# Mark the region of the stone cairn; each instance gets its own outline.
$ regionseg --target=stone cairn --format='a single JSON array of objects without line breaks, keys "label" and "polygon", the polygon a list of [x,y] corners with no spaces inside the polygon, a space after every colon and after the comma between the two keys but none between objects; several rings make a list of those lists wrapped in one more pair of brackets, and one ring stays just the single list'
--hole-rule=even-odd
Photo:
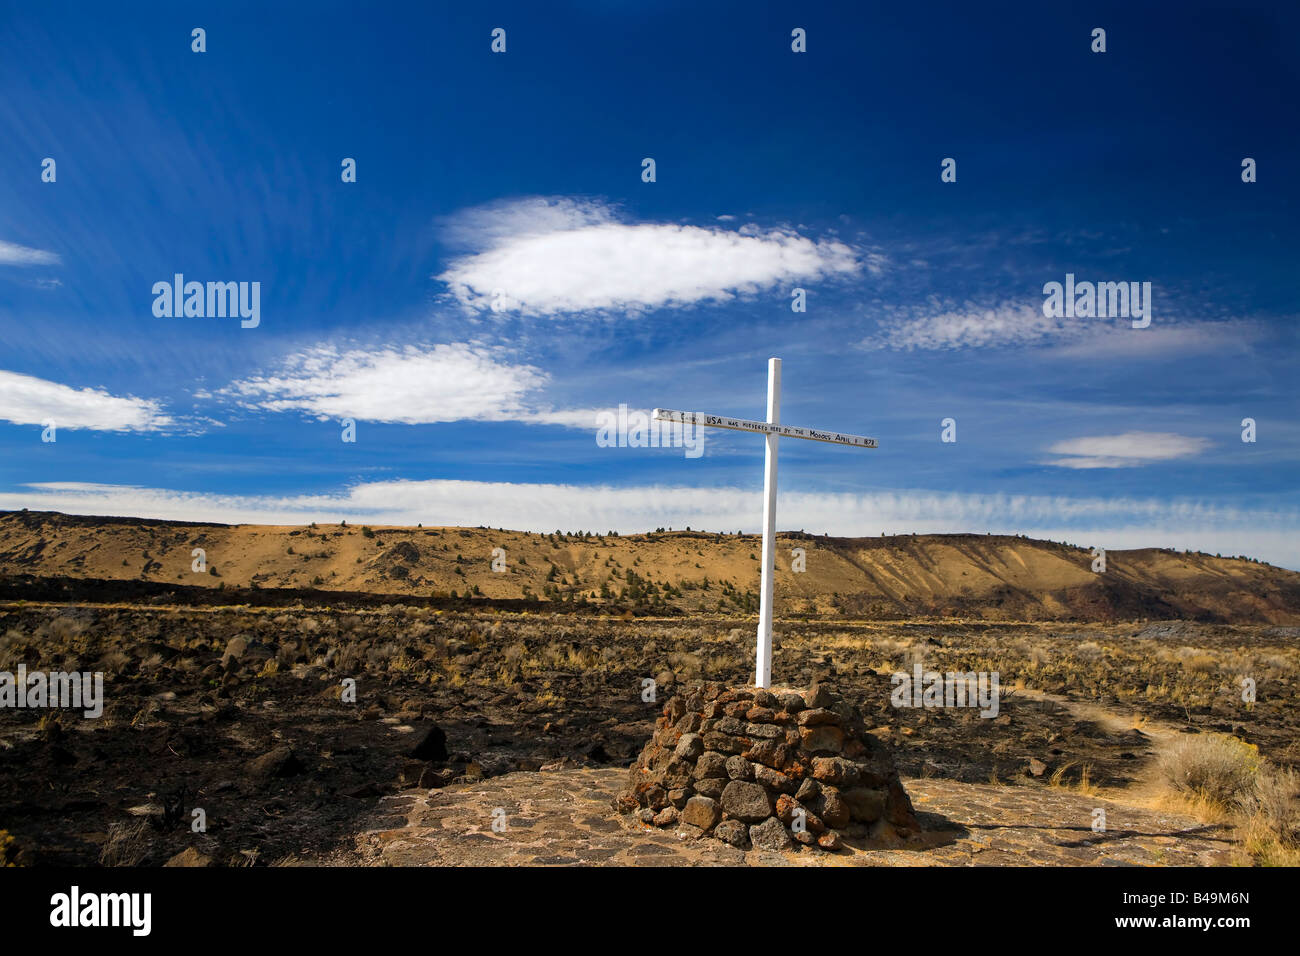
[{"label": "stone cairn", "polygon": [[656,827],[674,827],[694,837],[708,834],[738,848],[787,849],[798,843],[831,851],[842,847],[844,838],[864,838],[873,842],[908,836],[920,830],[909,799],[903,790],[889,750],[868,731],[858,711],[829,687],[815,684],[806,693],[704,684],[673,697],[665,705],[654,735],[631,770],[627,787],[616,799],[616,808]]}]

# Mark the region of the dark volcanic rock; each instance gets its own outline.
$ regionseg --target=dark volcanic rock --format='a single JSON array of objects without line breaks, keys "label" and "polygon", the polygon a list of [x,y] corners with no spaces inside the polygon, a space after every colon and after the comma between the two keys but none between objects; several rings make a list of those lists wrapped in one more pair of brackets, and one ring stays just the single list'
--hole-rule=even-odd
[{"label": "dark volcanic rock", "polygon": [[410,756],[415,759],[433,762],[442,762],[448,759],[447,739],[444,731],[434,724],[425,734],[421,741],[410,752]]},{"label": "dark volcanic rock", "polygon": [[733,780],[752,780],[754,776],[752,765],[745,759],[738,755],[734,755],[726,760],[725,766],[728,777]]},{"label": "dark volcanic rock", "polygon": [[279,778],[289,777],[303,772],[306,768],[288,745],[281,745],[265,754],[250,761],[245,765],[249,776],[256,779]]},{"label": "dark volcanic rock", "polygon": [[766,820],[749,828],[749,839],[756,848],[778,851],[789,849],[792,844],[791,837],[780,821],[773,817]]},{"label": "dark volcanic rock", "polygon": [[713,836],[733,846],[743,849],[749,848],[749,832],[747,827],[738,820],[725,820],[714,827]]},{"label": "dark volcanic rock", "polygon": [[749,823],[754,823],[765,819],[773,814],[772,802],[766,791],[758,784],[740,780],[734,780],[723,790],[722,809],[730,817]]},{"label": "dark volcanic rock", "polygon": [[695,782],[694,787],[697,794],[709,797],[716,800],[720,800],[723,791],[728,781],[724,779],[710,777]]},{"label": "dark volcanic rock", "polygon": [[708,778],[724,778],[728,776],[726,766],[726,758],[717,752],[705,751],[696,762],[695,775],[697,779]]}]

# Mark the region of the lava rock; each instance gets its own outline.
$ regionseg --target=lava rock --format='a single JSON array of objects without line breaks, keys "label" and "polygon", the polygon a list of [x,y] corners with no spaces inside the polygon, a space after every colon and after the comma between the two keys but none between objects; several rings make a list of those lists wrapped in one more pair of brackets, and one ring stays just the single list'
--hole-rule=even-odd
[{"label": "lava rock", "polygon": [[756,823],[770,816],[773,811],[771,799],[765,790],[758,784],[740,780],[734,780],[724,788],[721,802],[722,808],[728,816],[749,823]]},{"label": "lava rock", "polygon": [[804,710],[798,714],[797,723],[802,727],[809,727],[830,724],[837,724],[841,721],[841,717],[833,711],[823,708]]},{"label": "lava rock", "polygon": [[839,833],[834,830],[827,830],[817,838],[817,845],[823,849],[830,851],[840,850],[843,846],[843,842]]},{"label": "lava rock", "polygon": [[818,802],[814,803],[813,808],[823,820],[828,827],[833,828],[842,827],[848,824],[851,818],[850,805],[843,799],[838,791],[831,788],[824,788]]},{"label": "lava rock", "polygon": [[800,784],[798,789],[795,794],[796,799],[806,803],[810,801],[820,793],[820,784],[813,778],[807,776]]},{"label": "lava rock", "polygon": [[712,832],[715,837],[730,845],[744,850],[750,846],[749,833],[746,825],[737,820],[724,820],[716,825]]},{"label": "lava rock", "polygon": [[704,746],[702,738],[698,733],[690,732],[682,735],[678,742],[675,752],[676,756],[693,761],[697,760],[704,752]]},{"label": "lava rock", "polygon": [[706,832],[713,829],[718,823],[722,815],[722,810],[717,801],[708,797],[696,795],[690,798],[686,803],[681,815],[682,822],[696,826]]},{"label": "lava rock", "polygon": [[842,750],[844,739],[843,731],[837,727],[828,725],[813,726],[800,729],[802,748],[814,753],[833,754],[838,753]]},{"label": "lava rock", "polygon": [[726,759],[722,754],[711,751],[704,751],[696,762],[695,775],[696,779],[709,778],[727,778]]},{"label": "lava rock", "polygon": [[725,766],[728,777],[733,780],[753,780],[755,771],[749,761],[738,755],[733,755],[726,760]]},{"label": "lava rock", "polygon": [[778,694],[777,698],[781,708],[790,713],[795,714],[802,711],[807,706],[802,695],[794,692],[784,692]]},{"label": "lava rock", "polygon": [[695,792],[699,795],[711,798],[716,800],[720,799],[723,791],[728,781],[724,779],[710,777],[702,780],[697,780],[694,785]]},{"label": "lava rock", "polygon": [[807,707],[812,709],[825,708],[836,702],[837,697],[827,685],[819,683],[815,683],[804,696],[804,700]]},{"label": "lava rock", "polygon": [[679,812],[676,807],[670,806],[660,811],[654,816],[652,821],[654,825],[661,827],[667,826],[677,823],[679,816]]},{"label": "lava rock", "polygon": [[761,823],[749,827],[749,839],[755,848],[776,851],[786,850],[792,847],[791,837],[784,826],[778,819],[771,817]]},{"label": "lava rock", "polygon": [[762,765],[756,765],[754,769],[754,777],[756,781],[770,791],[793,794],[797,788],[796,782],[785,774]]}]

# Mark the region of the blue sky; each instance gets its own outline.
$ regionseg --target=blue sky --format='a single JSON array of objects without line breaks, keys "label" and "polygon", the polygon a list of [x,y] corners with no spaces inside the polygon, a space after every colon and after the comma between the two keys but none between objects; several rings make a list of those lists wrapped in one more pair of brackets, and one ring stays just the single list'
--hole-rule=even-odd
[{"label": "blue sky", "polygon": [[[1296,19],[1284,6],[953,5],[627,4],[534,5],[264,4],[4,5],[0,18],[0,507],[268,522],[327,520],[634,531],[661,526],[757,530],[761,519],[761,440],[713,430],[697,459],[679,449],[599,447],[598,410],[663,406],[763,418],[767,357],[783,357],[783,421],[876,436],[878,451],[784,440],[778,526],[844,534],[996,530],[1108,547],[1165,546],[1250,555],[1300,569],[1295,386],[1298,157]],[[1151,282],[1151,320],[1045,317],[1043,286],[1070,273],[1083,282]],[[259,282],[261,321],[154,315],[155,282]],[[957,442],[941,442],[942,419],[955,418]],[[791,51],[792,29],[806,30],[807,53]],[[956,182],[941,182],[941,160],[956,159]],[[1106,53],[1091,52],[1093,28],[1106,29]],[[342,182],[343,158],[356,159],[357,182]],[[191,50],[193,27],[206,30],[206,53]],[[1243,158],[1256,160],[1257,182],[1242,182]],[[790,310],[794,288],[806,290],[807,312]],[[343,418],[356,420],[356,442],[341,441]],[[1256,420],[1257,441],[1240,440],[1245,417]],[[506,30],[505,53],[490,50],[496,27]],[[55,182],[41,181],[44,158],[55,159]]]}]

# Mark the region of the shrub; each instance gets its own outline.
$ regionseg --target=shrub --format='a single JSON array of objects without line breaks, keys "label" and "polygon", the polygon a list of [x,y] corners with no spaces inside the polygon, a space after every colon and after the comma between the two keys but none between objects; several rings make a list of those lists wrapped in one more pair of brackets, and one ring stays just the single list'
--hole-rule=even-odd
[{"label": "shrub", "polygon": [[1160,763],[1166,777],[1176,790],[1196,795],[1224,807],[1237,802],[1254,790],[1261,765],[1258,748],[1237,738],[1218,734],[1203,734],[1183,739]]}]

